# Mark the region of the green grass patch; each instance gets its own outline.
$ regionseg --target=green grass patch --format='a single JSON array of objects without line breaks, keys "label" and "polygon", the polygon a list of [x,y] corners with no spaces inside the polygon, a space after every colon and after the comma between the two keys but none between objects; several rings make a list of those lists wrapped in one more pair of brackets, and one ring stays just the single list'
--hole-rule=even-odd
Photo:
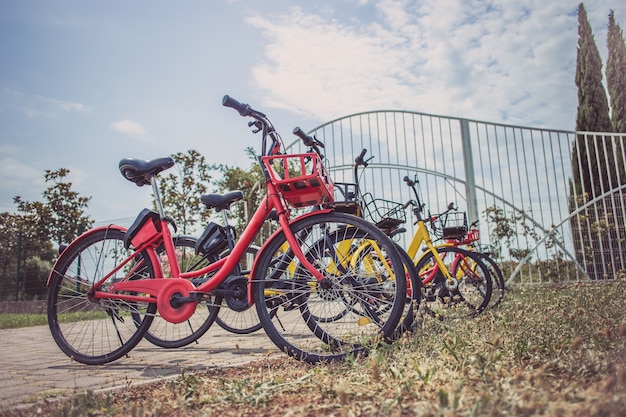
[{"label": "green grass patch", "polygon": [[0,329],[9,329],[43,325],[47,324],[47,314],[36,314],[14,313],[7,313],[5,314],[0,314]]},{"label": "green grass patch", "polygon": [[[18,328],[42,325],[48,325],[47,314],[23,314],[0,314],[0,329],[7,329]],[[107,317],[107,314],[103,311],[89,311],[87,312],[66,313],[59,316],[59,320],[61,323],[65,323],[84,320],[102,319]]]}]

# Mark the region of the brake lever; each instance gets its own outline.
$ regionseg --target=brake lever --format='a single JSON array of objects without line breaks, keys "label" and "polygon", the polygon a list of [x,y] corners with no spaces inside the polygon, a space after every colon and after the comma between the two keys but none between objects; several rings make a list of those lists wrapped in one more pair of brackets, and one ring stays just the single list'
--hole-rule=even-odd
[{"label": "brake lever", "polygon": [[252,131],[255,134],[261,131],[262,129],[262,124],[260,121],[256,120],[252,121],[250,121],[249,120],[248,125],[250,128],[253,128]]}]

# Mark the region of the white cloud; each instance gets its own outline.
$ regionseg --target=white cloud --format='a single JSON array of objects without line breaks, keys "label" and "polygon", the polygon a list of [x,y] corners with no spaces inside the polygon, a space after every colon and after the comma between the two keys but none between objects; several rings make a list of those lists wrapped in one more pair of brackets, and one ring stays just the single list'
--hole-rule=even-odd
[{"label": "white cloud", "polygon": [[377,3],[379,13],[374,21],[368,23],[336,19],[306,13],[296,7],[270,21],[261,15],[248,17],[247,22],[261,31],[266,40],[264,61],[253,68],[254,83],[265,92],[265,104],[288,109],[324,120],[334,119],[355,112],[380,109],[401,109],[490,121],[560,129],[573,129],[576,107],[576,92],[574,81],[577,35],[576,5],[531,0],[493,2],[450,0],[434,2],[419,2],[403,0],[384,0]]},{"label": "white cloud", "polygon": [[61,100],[56,99],[39,95],[28,94],[11,88],[3,87],[0,91],[0,111],[6,111],[11,110],[16,111],[30,118],[41,117],[49,118],[57,116],[60,112],[71,112],[86,113],[92,111],[89,107],[81,103]]},{"label": "white cloud", "polygon": [[63,111],[76,112],[91,112],[90,108],[81,103],[63,101],[42,97],[40,99],[45,102],[49,104],[51,107],[56,108]]},{"label": "white cloud", "polygon": [[111,124],[111,128],[116,131],[132,137],[147,139],[147,131],[141,124],[129,119],[125,119],[120,121],[114,122]]}]

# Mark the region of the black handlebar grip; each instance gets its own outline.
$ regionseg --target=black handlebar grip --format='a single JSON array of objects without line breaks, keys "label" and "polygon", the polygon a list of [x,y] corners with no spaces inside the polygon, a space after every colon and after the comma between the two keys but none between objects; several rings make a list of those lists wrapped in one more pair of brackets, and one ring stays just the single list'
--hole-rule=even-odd
[{"label": "black handlebar grip", "polygon": [[315,138],[308,135],[299,127],[295,127],[292,133],[300,138],[306,146],[313,147],[319,147],[323,148],[325,147],[323,143]]},{"label": "black handlebar grip", "polygon": [[355,162],[356,166],[360,166],[361,165],[365,167],[367,167],[368,163],[364,161],[364,157],[367,152],[367,150],[368,149],[364,148],[359,155],[355,158]]},{"label": "black handlebar grip", "polygon": [[222,104],[223,106],[232,108],[238,111],[241,116],[246,116],[250,115],[250,105],[242,103],[235,99],[227,95],[225,95],[222,100]]},{"label": "black handlebar grip", "polygon": [[292,133],[302,139],[304,143],[308,146],[310,146],[313,144],[313,140],[299,127],[295,127]]},{"label": "black handlebar grip", "polygon": [[411,180],[410,180],[408,176],[405,176],[403,180],[408,184],[406,185],[413,186],[415,183]]}]

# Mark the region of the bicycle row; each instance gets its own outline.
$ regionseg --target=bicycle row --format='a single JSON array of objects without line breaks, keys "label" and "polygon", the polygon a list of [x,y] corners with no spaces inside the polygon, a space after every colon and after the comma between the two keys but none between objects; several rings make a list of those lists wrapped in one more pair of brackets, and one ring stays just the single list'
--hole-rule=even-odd
[{"label": "bicycle row", "polygon": [[[413,242],[406,252],[391,238],[401,230],[399,221],[391,228],[367,218],[360,192],[343,201],[335,201],[336,188],[323,162],[322,143],[298,129],[294,130],[309,150],[301,154],[285,154],[283,141],[265,114],[226,95],[222,105],[235,109],[261,137],[259,160],[266,182],[266,193],[243,232],[236,239],[228,223],[227,210],[244,196],[239,191],[201,196],[205,207],[222,213],[224,227],[211,222],[200,237],[177,236],[175,224],[166,214],[161,203],[158,176],[175,164],[170,157],[149,160],[126,158],[118,164],[123,177],[139,186],[151,186],[157,211],[144,209],[129,228],[112,224],[87,231],[66,246],[61,247],[48,281],[48,322],[54,340],[63,352],[82,364],[100,364],[115,361],[131,351],[143,338],[163,348],[177,348],[196,341],[215,323],[237,334],[263,329],[278,349],[297,359],[309,362],[341,360],[350,355],[365,354],[374,344],[394,342],[403,332],[414,330],[421,305],[435,317],[470,317],[485,310],[491,298],[492,276],[481,257],[456,245],[436,249],[423,225],[422,204],[414,184],[416,200],[411,202],[419,226]],[[276,222],[276,230],[259,248],[252,244],[265,222]],[[423,242],[429,249],[417,259],[417,250]],[[294,215],[296,208],[313,207],[304,214]]]}]

